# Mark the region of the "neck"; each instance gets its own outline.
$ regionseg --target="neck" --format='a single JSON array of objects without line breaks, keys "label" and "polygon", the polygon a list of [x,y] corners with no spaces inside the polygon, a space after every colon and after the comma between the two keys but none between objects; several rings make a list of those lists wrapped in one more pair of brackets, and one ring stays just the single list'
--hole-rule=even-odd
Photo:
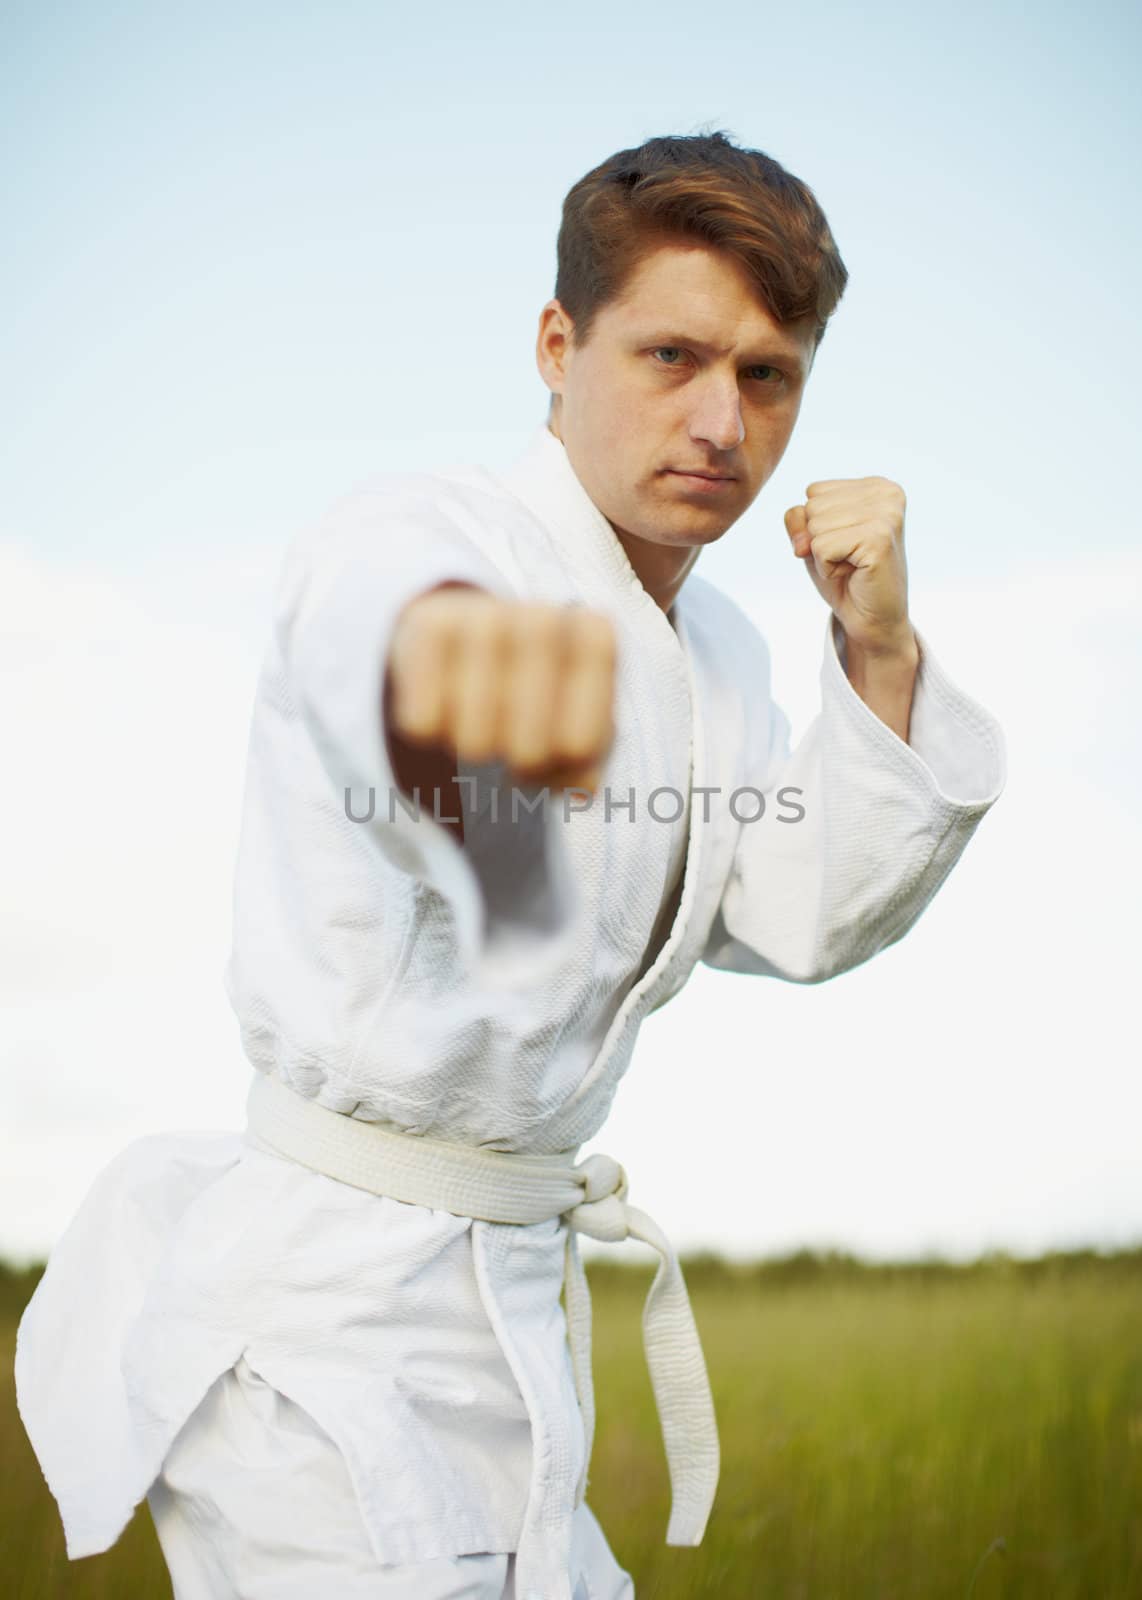
[{"label": "neck", "polygon": [[700,554],[700,547],[669,547],[643,540],[609,523],[626,554],[632,568],[646,591],[665,613],[669,611]]}]

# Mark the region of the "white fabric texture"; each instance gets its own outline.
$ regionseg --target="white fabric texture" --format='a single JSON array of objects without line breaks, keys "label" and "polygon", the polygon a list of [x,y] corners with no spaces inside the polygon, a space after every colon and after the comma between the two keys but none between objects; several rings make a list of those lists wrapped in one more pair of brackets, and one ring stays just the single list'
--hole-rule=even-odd
[{"label": "white fabric texture", "polygon": [[[180,1431],[147,1498],[158,1539],[172,1579],[174,1600],[471,1600],[521,1600],[515,1554],[499,1551],[439,1558],[410,1565],[382,1565],[376,1559],[341,1452],[305,1411],[274,1389],[242,1358],[216,1381]],[[584,1503],[573,1514],[569,1578],[573,1600],[634,1600],[633,1581],[615,1559],[594,1514]]]},{"label": "white fabric texture", "polygon": [[[223,977],[249,1064],[325,1108],[402,1132],[530,1156],[574,1152],[602,1128],[644,1018],[679,991],[697,964],[812,984],[855,967],[903,936],[924,911],[1006,781],[1003,735],[993,717],[945,676],[923,635],[907,746],[860,699],[844,675],[841,631],[826,617],[820,713],[791,751],[788,720],[772,700],[766,642],[728,595],[691,573],[668,619],[640,584],[619,541],[576,477],[563,445],[541,424],[510,468],[381,475],[347,497],[288,548],[253,713],[235,884],[233,947]],[[567,1223],[491,1223],[371,1194],[253,1148],[237,1133],[164,1133],[134,1141],[105,1168],[57,1244],[18,1330],[15,1380],[22,1420],[61,1512],[71,1559],[109,1548],[156,1477],[173,1439],[217,1377],[242,1357],[316,1419],[343,1453],[378,1561],[392,1563],[516,1548],[528,1506],[556,1508],[544,1532],[552,1571],[564,1570],[587,1443],[561,1302]],[[499,593],[594,608],[612,617],[619,641],[614,741],[592,804],[512,812],[502,767],[489,763],[466,792],[463,848],[427,807],[419,817],[388,801],[393,782],[379,708],[391,626],[407,600],[450,577]],[[686,817],[671,825],[667,794],[653,815],[649,797],[661,787],[691,795]],[[686,853],[671,895],[680,829]]]}]

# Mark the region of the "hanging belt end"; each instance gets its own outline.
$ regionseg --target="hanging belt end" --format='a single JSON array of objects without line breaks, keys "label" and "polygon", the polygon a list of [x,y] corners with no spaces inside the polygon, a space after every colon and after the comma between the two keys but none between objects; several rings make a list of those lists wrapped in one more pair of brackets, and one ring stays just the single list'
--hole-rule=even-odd
[{"label": "hanging belt end", "polygon": [[665,1542],[669,1546],[695,1547],[701,1545],[705,1536],[711,1507],[701,1510],[676,1508],[672,1510],[668,1525]]}]

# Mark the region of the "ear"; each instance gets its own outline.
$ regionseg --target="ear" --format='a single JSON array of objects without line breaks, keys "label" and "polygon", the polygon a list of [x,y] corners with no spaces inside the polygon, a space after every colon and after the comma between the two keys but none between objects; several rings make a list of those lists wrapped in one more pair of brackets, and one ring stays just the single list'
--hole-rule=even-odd
[{"label": "ear", "polygon": [[545,303],[540,314],[536,348],[537,367],[544,382],[554,396],[563,394],[574,325],[556,298]]}]

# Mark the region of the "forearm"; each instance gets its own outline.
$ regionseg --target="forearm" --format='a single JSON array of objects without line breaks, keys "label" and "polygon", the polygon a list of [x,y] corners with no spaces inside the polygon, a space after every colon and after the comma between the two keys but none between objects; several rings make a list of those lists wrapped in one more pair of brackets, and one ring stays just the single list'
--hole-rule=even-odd
[{"label": "forearm", "polygon": [[850,684],[867,706],[906,744],[909,740],[909,728],[914,686],[919,663],[919,648],[913,631],[909,628],[907,639],[896,649],[874,652],[865,650],[845,636],[845,669]]}]

